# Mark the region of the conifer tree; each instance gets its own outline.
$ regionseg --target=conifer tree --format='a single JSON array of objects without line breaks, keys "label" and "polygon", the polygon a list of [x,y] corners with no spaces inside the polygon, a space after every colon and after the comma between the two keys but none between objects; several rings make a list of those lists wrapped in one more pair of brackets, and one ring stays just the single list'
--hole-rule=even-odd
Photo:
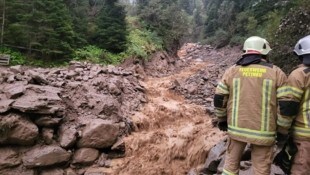
[{"label": "conifer tree", "polygon": [[93,38],[93,43],[103,49],[105,49],[112,52],[117,53],[124,51],[126,48],[126,43],[127,31],[126,22],[125,17],[126,19],[126,13],[124,7],[119,4],[118,4],[117,0],[106,0],[105,3],[100,11],[100,13],[97,20],[97,30]]}]

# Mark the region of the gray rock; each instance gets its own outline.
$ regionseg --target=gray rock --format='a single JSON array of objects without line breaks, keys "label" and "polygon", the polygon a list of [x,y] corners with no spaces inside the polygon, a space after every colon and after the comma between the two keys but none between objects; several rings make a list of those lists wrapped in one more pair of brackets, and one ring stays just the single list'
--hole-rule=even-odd
[{"label": "gray rock", "polygon": [[118,137],[119,133],[119,126],[115,124],[114,124],[110,121],[100,120],[99,118],[88,123],[84,129],[83,130],[81,139],[78,142],[78,147],[98,148],[98,149],[111,147],[116,141]]},{"label": "gray rock", "polygon": [[105,167],[106,165],[106,163],[108,159],[108,155],[104,153],[102,153],[99,157],[97,163],[100,167]]},{"label": "gray rock", "polygon": [[21,65],[15,65],[17,66],[12,66],[10,67],[10,71],[14,72],[15,74],[22,73],[22,69]]},{"label": "gray rock", "polygon": [[19,145],[30,145],[34,144],[35,141],[39,134],[37,126],[27,119],[17,114],[12,113],[6,116],[0,117],[0,124],[1,128],[0,133],[1,137],[0,140],[0,144],[4,145],[8,144]]},{"label": "gray rock", "polygon": [[37,175],[39,174],[35,171],[37,170],[29,169],[24,168],[26,167],[20,166],[16,168],[12,168],[0,170],[0,174],[3,175]]},{"label": "gray rock", "polygon": [[28,70],[27,73],[30,77],[31,75],[32,81],[32,83],[42,85],[48,84],[48,82],[45,77],[38,72],[32,70]]},{"label": "gray rock", "polygon": [[73,169],[69,168],[65,170],[65,175],[77,175],[77,174]]},{"label": "gray rock", "polygon": [[54,134],[54,130],[50,128],[43,128],[42,131],[42,137],[45,143],[45,144],[49,145],[53,143],[54,142],[53,138]]},{"label": "gray rock", "polygon": [[15,101],[13,100],[0,100],[0,113],[4,113],[10,110],[11,106],[11,104]]},{"label": "gray rock", "polygon": [[35,124],[41,127],[53,127],[59,125],[59,124],[62,119],[60,118],[53,118],[50,116],[45,116],[41,117],[35,120]]},{"label": "gray rock", "polygon": [[0,170],[6,168],[13,167],[17,166],[21,164],[21,160],[19,156],[19,153],[14,150],[10,148],[0,148]]},{"label": "gray rock", "polygon": [[50,146],[46,146],[34,148],[26,153],[22,158],[24,166],[26,166],[28,168],[43,167],[61,164],[64,163],[65,163],[70,160],[71,155],[70,153],[58,146],[52,145]]},{"label": "gray rock", "polygon": [[226,150],[227,140],[224,140],[220,142],[211,149],[208,155],[208,157],[205,163],[204,167],[203,172],[211,172],[216,173],[217,171],[218,166],[220,163],[225,154]]},{"label": "gray rock", "polygon": [[73,146],[76,142],[77,138],[77,130],[73,128],[69,127],[69,129],[67,126],[63,126],[60,128],[59,135],[59,142],[61,146],[61,147],[65,148],[69,148]]},{"label": "gray rock", "polygon": [[74,154],[72,163],[74,164],[85,165],[89,165],[93,163],[98,157],[99,155],[99,151],[97,149],[89,148],[80,148],[82,149],[78,149]]},{"label": "gray rock", "polygon": [[15,80],[15,75],[9,75],[7,79],[8,84],[9,83],[13,83]]},{"label": "gray rock", "polygon": [[11,99],[15,99],[19,97],[24,93],[25,89],[24,85],[20,84],[11,84],[13,85],[6,86],[4,92],[5,90],[5,93],[7,97],[7,98]]},{"label": "gray rock", "polygon": [[49,170],[44,170],[39,174],[42,175],[65,175],[65,174],[64,170],[60,169],[53,169]]}]

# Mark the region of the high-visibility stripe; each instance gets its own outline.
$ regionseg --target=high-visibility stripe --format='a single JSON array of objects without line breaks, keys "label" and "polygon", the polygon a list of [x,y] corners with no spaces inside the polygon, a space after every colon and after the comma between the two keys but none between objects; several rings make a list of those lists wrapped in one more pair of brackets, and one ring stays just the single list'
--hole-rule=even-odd
[{"label": "high-visibility stripe", "polygon": [[310,101],[309,97],[310,93],[310,89],[307,89],[305,93],[303,107],[302,109],[304,122],[305,124],[305,128],[310,128],[309,123],[310,125],[309,119],[310,121]]},{"label": "high-visibility stripe", "polygon": [[221,109],[217,108],[216,110],[215,108],[215,115],[218,117],[223,117],[227,116],[227,110],[225,109]]},{"label": "high-visibility stripe", "polygon": [[223,169],[223,171],[222,175],[238,175],[236,174],[231,172],[225,169]]},{"label": "high-visibility stripe", "polygon": [[295,125],[294,130],[294,134],[298,136],[309,137],[310,137],[310,129],[308,128],[304,128],[296,127]]},{"label": "high-visibility stripe", "polygon": [[301,99],[303,94],[303,90],[300,89],[295,87],[289,86],[285,86],[283,87],[282,87],[278,89],[277,90],[277,96],[278,98],[289,95],[292,95],[299,99]]},{"label": "high-visibility stripe", "polygon": [[232,125],[234,126],[238,126],[238,116],[239,108],[240,92],[240,78],[236,78],[234,79],[233,80],[233,97],[232,114]]},{"label": "high-visibility stripe", "polygon": [[277,125],[281,126],[285,128],[290,128],[292,123],[292,119],[293,120],[291,117],[290,119],[282,117],[283,116],[278,116],[277,123]]},{"label": "high-visibility stripe", "polygon": [[229,125],[228,128],[228,133],[230,133],[234,135],[242,136],[247,137],[253,139],[273,140],[275,139],[275,132],[265,131],[252,130],[250,129],[240,128]]},{"label": "high-visibility stripe", "polygon": [[270,103],[272,87],[272,80],[266,79],[263,81],[262,100],[261,122],[262,121],[261,127],[261,131],[267,131],[269,130],[270,116]]},{"label": "high-visibility stripe", "polygon": [[229,91],[228,86],[227,86],[221,82],[220,82],[217,87],[217,89],[223,93],[224,94],[229,94]]}]

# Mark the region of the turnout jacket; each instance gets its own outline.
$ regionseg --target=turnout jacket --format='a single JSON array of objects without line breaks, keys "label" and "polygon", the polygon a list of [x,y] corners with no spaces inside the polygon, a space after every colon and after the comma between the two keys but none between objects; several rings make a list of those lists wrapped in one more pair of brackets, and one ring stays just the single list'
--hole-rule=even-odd
[{"label": "turnout jacket", "polygon": [[228,125],[228,133],[231,138],[240,141],[258,145],[270,146],[270,145],[274,144],[277,126],[276,122],[277,120],[277,90],[285,85],[287,78],[280,68],[269,63],[260,60],[253,64],[248,64],[244,66],[237,64],[226,70],[221,80],[218,84],[214,98],[215,114],[219,121],[227,121]]},{"label": "turnout jacket", "polygon": [[290,128],[296,139],[306,140],[310,140],[310,67],[305,65],[301,65],[296,69],[289,75],[288,80],[287,86],[280,88],[278,92],[278,96],[283,98],[283,101],[280,101],[280,112],[281,114],[278,119],[277,122],[279,126],[278,131],[283,134],[287,134]]}]

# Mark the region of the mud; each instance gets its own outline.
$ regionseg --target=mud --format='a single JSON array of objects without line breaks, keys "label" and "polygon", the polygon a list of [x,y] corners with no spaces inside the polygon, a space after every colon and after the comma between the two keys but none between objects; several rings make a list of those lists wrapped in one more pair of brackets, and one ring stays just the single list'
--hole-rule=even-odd
[{"label": "mud", "polygon": [[[216,50],[209,46],[203,46],[195,44],[187,44],[179,52],[179,58],[170,57],[165,53],[155,53],[151,60],[130,60],[119,67],[110,66],[104,67],[88,63],[72,62],[68,67],[49,69],[16,67],[0,68],[0,100],[0,112],[1,118],[16,114],[25,123],[35,127],[36,134],[29,138],[25,148],[21,148],[13,142],[1,142],[2,146],[6,146],[14,148],[0,166],[7,168],[0,169],[0,173],[8,174],[25,172],[30,175],[43,174],[85,174],[132,175],[141,174],[156,175],[160,174],[175,175],[187,174],[194,167],[202,167],[212,147],[220,140],[224,138],[225,134],[212,126],[212,96],[218,79],[227,67],[238,58],[239,53],[237,48]],[[62,154],[71,155],[60,161],[49,162],[44,158],[54,154],[53,150],[58,150]],[[24,156],[29,151],[38,154]],[[13,132],[8,124],[7,132]],[[7,124],[6,121],[0,120],[0,124]],[[17,156],[10,160],[11,155]],[[18,163],[14,164],[15,158]]]}]

